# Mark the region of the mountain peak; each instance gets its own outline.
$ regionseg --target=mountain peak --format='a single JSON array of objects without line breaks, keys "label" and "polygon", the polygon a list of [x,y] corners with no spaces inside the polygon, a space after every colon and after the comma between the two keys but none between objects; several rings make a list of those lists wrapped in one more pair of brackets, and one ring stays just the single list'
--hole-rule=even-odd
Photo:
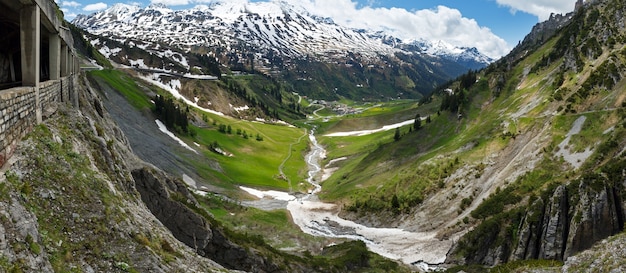
[{"label": "mountain peak", "polygon": [[[161,4],[153,4],[144,9],[135,6],[117,5],[108,10],[89,16],[79,16],[72,22],[93,34],[100,35],[116,40],[139,40],[145,42],[171,45],[180,51],[189,52],[194,48],[227,48],[228,52],[235,48],[249,52],[239,54],[245,55],[254,54],[256,59],[269,62],[277,56],[289,59],[313,58],[318,61],[336,63],[352,62],[356,53],[363,61],[358,61],[359,65],[374,60],[380,60],[380,56],[394,57],[397,52],[411,55],[424,53],[454,62],[461,60],[469,70],[483,67],[491,62],[489,58],[474,50],[466,53],[465,49],[453,46],[443,41],[432,41],[420,40],[418,46],[406,44],[402,40],[384,33],[365,29],[354,29],[337,24],[330,18],[312,15],[302,6],[279,0],[274,1],[252,2],[245,0],[226,1],[218,0],[186,10],[172,10]],[[181,63],[186,68],[186,63]]]},{"label": "mountain peak", "polygon": [[167,14],[173,12],[173,10],[167,7],[165,4],[161,3],[152,3],[145,8],[144,11],[154,11],[158,12],[162,14]]}]

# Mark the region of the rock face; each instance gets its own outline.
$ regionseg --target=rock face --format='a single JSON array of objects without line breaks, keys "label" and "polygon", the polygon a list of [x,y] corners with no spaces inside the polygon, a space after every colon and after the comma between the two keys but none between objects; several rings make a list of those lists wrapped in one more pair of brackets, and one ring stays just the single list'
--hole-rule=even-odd
[{"label": "rock face", "polygon": [[[179,194],[184,198],[188,198],[190,194],[184,186],[178,184],[163,174],[147,168],[142,168],[132,171],[137,190],[140,194],[142,200],[150,210],[173,234],[178,240],[195,249],[200,251],[207,245],[213,236],[210,224],[203,218],[189,209],[183,204],[171,199],[171,194]],[[194,200],[192,197],[186,200]]]},{"label": "rock face", "polygon": [[222,230],[211,226],[202,216],[193,211],[190,207],[198,206],[197,202],[182,182],[173,180],[157,170],[146,168],[142,168],[132,171],[137,190],[140,194],[142,200],[150,210],[173,234],[179,240],[197,251],[197,253],[213,260],[228,268],[256,272],[276,272],[280,271],[278,266],[265,260],[265,258],[248,251],[243,247],[232,242],[227,238]]},{"label": "rock face", "polygon": [[[469,253],[465,257],[465,263],[476,263],[490,265],[499,264],[517,260],[540,259],[565,261],[577,253],[590,248],[593,244],[622,231],[624,227],[624,182],[610,180],[599,175],[590,175],[579,180],[571,182],[567,185],[561,185],[552,190],[545,193],[543,198],[537,199],[528,206],[523,214],[516,233],[503,233],[506,227],[504,223],[496,228],[498,232],[482,235],[484,249],[475,253]],[[515,220],[507,227],[512,231],[515,227]],[[510,243],[501,243],[508,240],[515,240]]]},{"label": "rock face", "polygon": [[130,150],[127,140],[105,110],[98,111],[99,97],[85,86],[82,77],[76,85],[81,107],[73,107],[66,103],[54,102],[57,113],[45,118],[43,124],[34,126],[32,131],[15,146],[15,152],[8,163],[0,171],[0,272],[200,272],[229,271],[222,266],[211,260],[201,256],[175,238],[142,203],[135,188],[131,170],[144,165]]},{"label": "rock face", "polygon": [[[622,207],[622,201],[616,188],[607,185],[601,181],[594,181],[594,183],[602,183],[602,187],[595,189],[585,182],[581,182],[577,188],[568,193],[567,187],[563,185],[556,188],[551,197],[543,208],[543,215],[540,226],[530,221],[525,221],[520,230],[518,246],[511,259],[515,260],[524,259],[540,259],[563,260],[576,253],[589,248],[596,242],[621,231],[624,225],[623,220],[624,215]],[[533,212],[529,212],[526,217],[535,218]]]}]

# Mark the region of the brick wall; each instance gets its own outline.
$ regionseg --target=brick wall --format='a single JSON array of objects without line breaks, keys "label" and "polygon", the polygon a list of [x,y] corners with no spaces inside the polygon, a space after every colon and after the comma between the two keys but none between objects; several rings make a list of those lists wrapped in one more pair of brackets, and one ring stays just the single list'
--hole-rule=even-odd
[{"label": "brick wall", "polygon": [[[37,123],[36,106],[36,92],[34,87],[17,87],[5,90],[0,90],[0,166],[4,165],[13,153],[18,142],[27,134],[28,134]],[[70,76],[61,79],[40,83],[39,94],[42,113],[54,109],[53,104],[65,101],[69,103],[70,93],[74,93],[73,87],[76,76]]]}]

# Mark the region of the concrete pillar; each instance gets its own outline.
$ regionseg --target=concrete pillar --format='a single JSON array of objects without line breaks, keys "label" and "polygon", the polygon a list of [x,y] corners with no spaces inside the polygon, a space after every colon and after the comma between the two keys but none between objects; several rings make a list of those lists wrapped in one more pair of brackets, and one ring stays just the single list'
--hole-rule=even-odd
[{"label": "concrete pillar", "polygon": [[80,62],[78,56],[74,56],[75,68],[75,74],[78,74],[80,71]]},{"label": "concrete pillar", "polygon": [[20,31],[22,82],[22,86],[30,86],[34,87],[35,95],[35,103],[36,123],[39,124],[42,122],[42,111],[39,91],[40,69],[40,25],[40,8],[36,5],[24,5],[20,12]]},{"label": "concrete pillar", "polygon": [[24,86],[38,86],[40,75],[40,11],[38,5],[29,5],[27,6],[23,6],[20,13],[20,36],[21,50],[22,81]]},{"label": "concrete pillar", "polygon": [[62,77],[66,77],[68,74],[68,58],[67,54],[68,50],[68,46],[64,44],[61,45],[60,54],[60,76]]},{"label": "concrete pillar", "polygon": [[61,74],[60,70],[61,56],[61,37],[56,34],[50,34],[49,41],[49,61],[50,65],[49,69],[50,73],[50,80],[58,80]]}]

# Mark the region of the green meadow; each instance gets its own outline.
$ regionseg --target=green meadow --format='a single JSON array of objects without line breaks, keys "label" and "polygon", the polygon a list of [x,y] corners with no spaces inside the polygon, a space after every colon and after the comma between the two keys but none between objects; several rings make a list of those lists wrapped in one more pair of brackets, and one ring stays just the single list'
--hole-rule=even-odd
[{"label": "green meadow", "polygon": [[[306,174],[306,165],[304,158],[309,142],[305,129],[282,125],[269,124],[235,119],[208,113],[190,106],[190,114],[204,120],[204,126],[191,126],[192,135],[178,136],[205,156],[206,162],[188,158],[187,163],[194,167],[198,173],[208,181],[226,189],[232,189],[239,185],[243,185],[284,190],[306,190],[299,187]],[[145,93],[148,91],[168,97],[172,96],[166,91],[143,82],[122,71],[114,70],[89,71],[89,76],[101,79],[124,96],[138,110],[153,109],[151,98]],[[228,155],[217,154],[210,147],[215,144]],[[230,126],[230,133],[219,131],[219,125]],[[209,167],[209,161],[215,161],[219,163],[219,170]]]}]

